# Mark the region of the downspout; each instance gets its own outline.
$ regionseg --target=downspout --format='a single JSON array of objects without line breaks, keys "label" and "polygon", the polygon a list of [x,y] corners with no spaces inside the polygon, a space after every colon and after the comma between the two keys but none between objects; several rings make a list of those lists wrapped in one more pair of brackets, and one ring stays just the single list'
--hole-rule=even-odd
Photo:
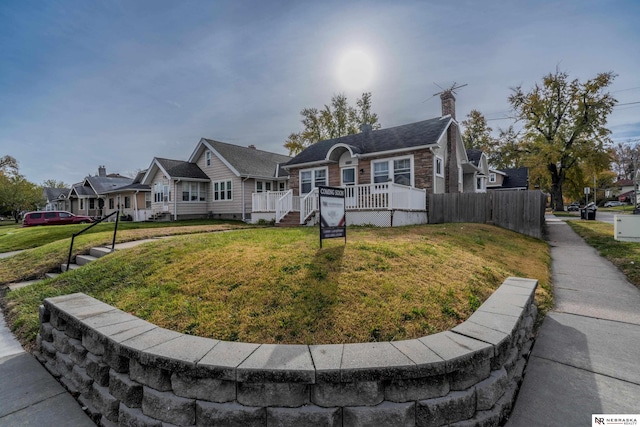
[{"label": "downspout", "polygon": [[177,221],[177,183],[181,181],[182,180],[177,179],[175,180],[174,181],[174,221]]},{"label": "downspout", "polygon": [[134,194],[134,207],[135,217],[137,220],[138,216],[138,210],[137,199],[137,195],[139,191],[140,190],[136,190]]},{"label": "downspout", "polygon": [[249,176],[248,176],[240,182],[243,184],[241,185],[242,205],[242,221],[246,223],[246,218],[245,207],[246,203],[245,198],[245,182],[251,177]]}]

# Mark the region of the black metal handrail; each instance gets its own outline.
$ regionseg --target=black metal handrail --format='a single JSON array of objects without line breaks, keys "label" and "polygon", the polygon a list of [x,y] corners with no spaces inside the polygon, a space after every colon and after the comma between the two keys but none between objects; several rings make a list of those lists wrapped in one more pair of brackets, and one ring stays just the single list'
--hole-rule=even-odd
[{"label": "black metal handrail", "polygon": [[73,233],[68,254],[68,258],[65,271],[69,271],[71,260],[72,254],[72,250],[75,238],[93,227],[109,218],[114,215],[116,215],[116,219],[115,223],[113,236],[111,249],[112,253],[114,250],[117,230],[119,217],[119,210],[117,210],[93,223],[79,232],[77,233]]}]

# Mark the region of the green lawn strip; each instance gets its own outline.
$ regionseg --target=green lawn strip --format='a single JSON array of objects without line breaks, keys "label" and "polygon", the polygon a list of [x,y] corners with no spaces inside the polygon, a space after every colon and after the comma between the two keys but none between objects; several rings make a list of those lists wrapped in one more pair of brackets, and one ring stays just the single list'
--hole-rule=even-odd
[{"label": "green lawn strip", "polygon": [[309,344],[381,341],[409,339],[449,329],[466,319],[508,276],[536,277],[541,285],[536,297],[542,312],[552,305],[549,275],[549,253],[547,243],[492,226],[472,224],[448,224],[387,229],[369,228],[349,228],[346,246],[342,239],[327,240],[319,250],[317,228],[267,228],[184,236],[143,245],[104,257],[82,268],[40,283],[8,293],[4,301],[9,324],[24,345],[32,345],[38,330],[37,309],[44,298],[76,292],[83,292],[160,326],[184,333],[232,341]]},{"label": "green lawn strip", "polygon": [[[87,224],[76,224],[74,225],[40,226],[36,227],[4,227],[0,228],[0,253],[33,248],[49,243],[68,238],[74,233],[76,233],[87,227]],[[166,222],[119,222],[118,231],[145,229],[203,226],[211,226],[225,224],[236,227],[249,225],[239,221],[205,220],[190,220],[186,221]],[[114,223],[105,222],[97,225],[87,231],[83,234],[89,234],[113,231]]]},{"label": "green lawn strip", "polygon": [[[4,284],[32,279],[43,278],[45,273],[53,271],[59,268],[61,263],[66,263],[71,239],[68,237],[61,240],[57,240],[20,253],[8,258],[0,259],[0,284]],[[196,225],[177,227],[166,227],[144,228],[129,230],[118,230],[115,242],[119,243],[163,236],[222,231],[246,227],[244,225],[235,223],[231,224],[221,223],[216,225]],[[87,254],[92,247],[111,245],[113,236],[112,230],[80,235],[75,238],[72,257],[78,254]],[[39,230],[48,230],[58,237],[58,231],[56,227],[38,227]]]},{"label": "green lawn strip", "polygon": [[597,249],[600,255],[608,259],[620,269],[635,286],[640,287],[640,243],[618,241],[614,239],[614,225],[598,221],[568,221],[567,223],[590,245]]}]

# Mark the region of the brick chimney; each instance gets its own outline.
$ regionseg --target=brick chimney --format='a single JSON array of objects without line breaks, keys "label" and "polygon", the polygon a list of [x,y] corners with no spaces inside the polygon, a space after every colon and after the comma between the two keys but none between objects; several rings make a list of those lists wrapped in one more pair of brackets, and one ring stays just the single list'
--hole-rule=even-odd
[{"label": "brick chimney", "polygon": [[456,119],[455,110],[455,98],[451,90],[445,90],[440,94],[442,109],[442,116],[450,115],[454,120]]},{"label": "brick chimney", "polygon": [[103,177],[105,177],[107,175],[106,172],[106,167],[104,165],[100,165],[98,169],[98,176]]},{"label": "brick chimney", "polygon": [[[453,193],[460,192],[459,175],[460,172],[457,160],[457,139],[458,128],[455,122],[451,123],[447,131],[447,145],[446,149],[447,153],[447,169],[445,177],[445,193]],[[450,115],[454,120],[456,119],[455,110],[455,98],[451,90],[444,90],[440,95],[442,107],[442,116]]]}]

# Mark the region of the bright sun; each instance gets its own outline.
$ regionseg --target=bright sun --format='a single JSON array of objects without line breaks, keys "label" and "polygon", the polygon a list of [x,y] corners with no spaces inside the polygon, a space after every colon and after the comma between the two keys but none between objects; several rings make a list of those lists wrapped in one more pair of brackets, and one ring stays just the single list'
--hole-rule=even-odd
[{"label": "bright sun", "polygon": [[374,73],[374,65],[370,56],[365,52],[361,50],[351,50],[344,53],[340,59],[337,72],[338,77],[342,85],[348,90],[360,90],[368,88],[373,79]]}]

